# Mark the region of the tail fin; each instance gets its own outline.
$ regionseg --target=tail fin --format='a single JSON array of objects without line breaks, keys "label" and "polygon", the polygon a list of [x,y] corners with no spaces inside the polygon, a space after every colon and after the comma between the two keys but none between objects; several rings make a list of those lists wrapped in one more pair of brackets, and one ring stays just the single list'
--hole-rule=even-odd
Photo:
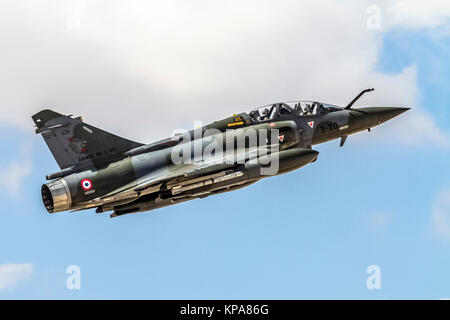
[{"label": "tail fin", "polygon": [[41,133],[44,139],[60,168],[63,169],[80,165],[87,165],[91,164],[95,166],[107,163],[122,156],[124,152],[140,146],[142,146],[142,144],[125,139],[112,134],[83,122],[81,117],[74,118],[60,114],[51,110],[46,109],[32,116],[36,126],[36,133]]}]

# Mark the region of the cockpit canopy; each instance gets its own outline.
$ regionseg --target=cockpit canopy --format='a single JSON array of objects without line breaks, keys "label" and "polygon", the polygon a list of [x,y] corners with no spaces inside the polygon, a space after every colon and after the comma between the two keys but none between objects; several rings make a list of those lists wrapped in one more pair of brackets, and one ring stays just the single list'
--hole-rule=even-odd
[{"label": "cockpit canopy", "polygon": [[256,122],[261,122],[275,119],[279,116],[294,113],[301,116],[308,116],[337,111],[342,110],[342,108],[337,106],[314,101],[291,101],[284,103],[276,103],[257,108],[253,110],[248,113],[251,118]]}]

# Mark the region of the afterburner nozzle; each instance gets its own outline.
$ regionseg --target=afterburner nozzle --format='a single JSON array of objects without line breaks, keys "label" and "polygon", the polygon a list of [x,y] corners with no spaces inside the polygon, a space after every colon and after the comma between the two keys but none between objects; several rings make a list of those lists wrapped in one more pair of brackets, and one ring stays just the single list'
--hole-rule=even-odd
[{"label": "afterburner nozzle", "polygon": [[42,185],[41,192],[42,200],[46,209],[50,213],[58,212],[67,210],[71,208],[71,197],[69,189],[67,184],[64,179],[59,179]]}]

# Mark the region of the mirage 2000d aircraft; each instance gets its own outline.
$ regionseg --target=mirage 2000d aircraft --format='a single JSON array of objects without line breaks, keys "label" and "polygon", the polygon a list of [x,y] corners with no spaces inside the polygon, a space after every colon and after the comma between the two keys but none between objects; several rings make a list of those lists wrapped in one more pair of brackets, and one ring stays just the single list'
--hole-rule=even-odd
[{"label": "mirage 2000d aircraft", "polygon": [[[77,211],[96,207],[96,213],[112,211],[111,217],[156,209],[194,199],[235,190],[247,186],[264,178],[294,170],[315,161],[319,153],[311,149],[313,145],[339,138],[342,147],[349,135],[378,125],[408,110],[402,107],[376,107],[352,108],[353,104],[365,93],[374,89],[365,89],[344,108],[315,101],[299,101],[275,103],[244,113],[237,114],[194,130],[149,144],[142,144],[122,138],[85,123],[80,117],[74,118],[46,109],[32,116],[36,126],[36,132],[42,135],[61,170],[46,177],[50,182],[43,184],[41,191],[43,203],[49,213],[71,210]],[[276,169],[268,173],[268,168]],[[204,156],[209,149],[209,156]]]}]

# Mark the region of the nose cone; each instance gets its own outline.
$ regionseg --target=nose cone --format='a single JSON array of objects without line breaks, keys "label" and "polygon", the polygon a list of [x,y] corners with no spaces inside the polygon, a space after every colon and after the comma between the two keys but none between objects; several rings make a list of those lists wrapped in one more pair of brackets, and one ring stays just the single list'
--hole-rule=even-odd
[{"label": "nose cone", "polygon": [[411,108],[399,107],[369,107],[365,108],[353,109],[355,111],[352,111],[353,115],[360,118],[364,118],[367,126],[370,127],[378,125],[391,119],[409,110]]},{"label": "nose cone", "polygon": [[387,121],[405,112],[411,108],[395,107],[379,107],[377,108],[365,108],[367,109],[371,109],[369,112],[377,116],[377,124],[379,124]]}]

